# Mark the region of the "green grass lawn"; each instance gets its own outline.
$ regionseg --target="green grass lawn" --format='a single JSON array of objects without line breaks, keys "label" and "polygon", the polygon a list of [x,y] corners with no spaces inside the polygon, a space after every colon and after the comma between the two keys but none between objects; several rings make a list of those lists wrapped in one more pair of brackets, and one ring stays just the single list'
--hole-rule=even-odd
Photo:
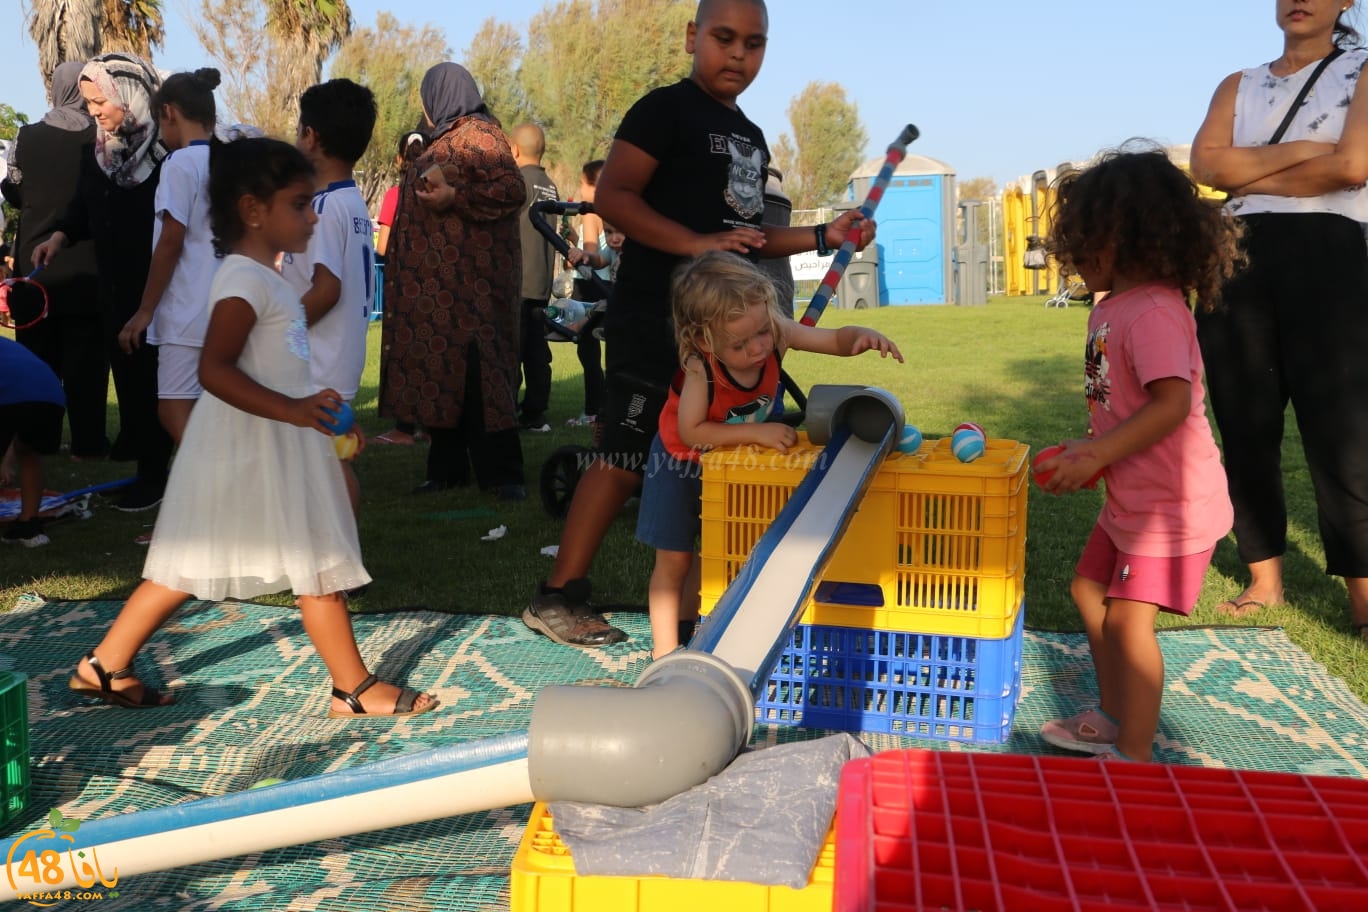
[{"label": "green grass lawn", "polygon": [[[1084,432],[1087,411],[1080,391],[1087,308],[1044,309],[1041,298],[994,298],[985,308],[909,307],[856,312],[828,311],[822,325],[835,327],[858,319],[896,339],[908,361],[904,366],[869,355],[849,360],[794,353],[785,365],[799,384],[858,383],[883,387],[900,397],[908,418],[928,437],[946,436],[960,421],[978,421],[992,437],[1020,439],[1036,449]],[[542,461],[559,445],[588,443],[589,430],[564,426],[581,409],[582,385],[573,347],[556,344],[550,434],[522,435],[530,499],[514,505],[465,489],[418,498],[407,493],[422,479],[426,447],[371,446],[355,465],[362,486],[361,539],[367,566],[377,581],[356,607],[364,612],[417,607],[460,612],[515,614],[552,562],[539,551],[558,542],[561,524],[547,516],[536,493]],[[1290,419],[1284,457],[1291,529],[1285,570],[1289,607],[1265,609],[1247,622],[1285,627],[1291,638],[1368,700],[1368,649],[1347,632],[1347,596],[1340,580],[1324,576],[1313,498],[1294,423]],[[154,521],[153,513],[126,515],[100,504],[93,518],[54,526],[50,547],[0,551],[0,606],[7,607],[21,592],[36,591],[51,598],[124,598],[137,584],[145,550],[132,541]],[[1079,628],[1067,591],[1074,562],[1101,505],[1099,492],[1082,492],[1059,499],[1031,489],[1026,584],[1029,625],[1046,628]],[[592,575],[600,601],[643,605],[651,554],[633,539],[635,508],[629,505],[600,550]],[[1191,624],[1227,623],[1212,607],[1240,589],[1243,570],[1231,539],[1221,543]],[[75,463],[58,456],[48,462],[48,487],[65,490],[129,475],[132,465]],[[373,325],[369,365],[356,404],[360,422],[372,436],[389,426],[375,416],[379,325]],[[507,536],[495,543],[480,538],[498,525],[507,525]],[[116,411],[110,406],[110,429],[117,427]]]}]

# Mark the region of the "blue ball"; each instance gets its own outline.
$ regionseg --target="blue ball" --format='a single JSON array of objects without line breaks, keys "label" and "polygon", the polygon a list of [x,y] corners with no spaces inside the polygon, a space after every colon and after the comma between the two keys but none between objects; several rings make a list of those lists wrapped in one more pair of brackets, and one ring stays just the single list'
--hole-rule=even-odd
[{"label": "blue ball", "polygon": [[336,410],[324,409],[335,419],[325,424],[335,436],[345,434],[352,428],[354,422],[354,413],[349,403],[343,402]]},{"label": "blue ball", "polygon": [[983,456],[986,448],[986,441],[983,433],[973,428],[961,428],[956,429],[952,437],[952,451],[957,459],[964,463],[970,463]]},{"label": "blue ball", "polygon": [[923,441],[923,436],[917,427],[910,425],[905,425],[902,432],[896,448],[901,452],[910,454],[917,452]]}]

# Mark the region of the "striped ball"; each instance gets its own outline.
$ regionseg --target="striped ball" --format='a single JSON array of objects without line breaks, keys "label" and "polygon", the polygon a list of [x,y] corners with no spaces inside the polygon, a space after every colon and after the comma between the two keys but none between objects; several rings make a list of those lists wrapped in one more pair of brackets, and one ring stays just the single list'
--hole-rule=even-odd
[{"label": "striped ball", "polygon": [[952,436],[952,452],[958,460],[964,463],[971,463],[984,455],[986,447],[986,438],[984,432],[977,425],[963,424],[955,429]]},{"label": "striped ball", "polygon": [[897,448],[900,452],[909,454],[916,453],[920,447],[923,441],[923,437],[918,428],[912,425],[905,425],[901,433]]}]

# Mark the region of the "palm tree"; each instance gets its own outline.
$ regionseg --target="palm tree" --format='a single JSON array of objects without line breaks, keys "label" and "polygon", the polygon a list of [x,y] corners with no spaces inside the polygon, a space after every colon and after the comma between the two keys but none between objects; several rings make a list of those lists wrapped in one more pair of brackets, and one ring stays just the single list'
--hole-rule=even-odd
[{"label": "palm tree", "polygon": [[49,88],[52,73],[59,64],[71,60],[86,60],[98,53],[100,46],[100,31],[104,17],[103,0],[32,0],[27,23],[30,34],[37,44],[39,55],[38,64],[45,86]]},{"label": "palm tree", "polygon": [[38,65],[46,86],[50,87],[51,74],[58,64],[68,61],[84,61],[104,51],[129,51],[150,59],[152,48],[161,46],[164,39],[164,24],[160,0],[32,0],[26,25],[39,50]]},{"label": "palm tree", "polygon": [[292,112],[299,96],[304,90],[320,81],[324,62],[351,32],[352,19],[347,0],[267,0],[267,31],[271,40],[276,67],[272,77],[286,108]]},{"label": "palm tree", "polygon": [[134,53],[150,61],[153,47],[161,48],[164,40],[164,23],[160,0],[103,0],[104,19],[101,30],[102,43],[101,52],[124,51]]}]

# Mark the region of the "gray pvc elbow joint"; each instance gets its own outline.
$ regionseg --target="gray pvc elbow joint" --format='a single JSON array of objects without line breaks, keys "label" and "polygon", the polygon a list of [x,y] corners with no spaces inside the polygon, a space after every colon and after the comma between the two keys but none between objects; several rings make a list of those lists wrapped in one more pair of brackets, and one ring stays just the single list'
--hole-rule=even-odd
[{"label": "gray pvc elbow joint", "polygon": [[542,801],[565,800],[636,808],[657,803],[702,783],[726,767],[749,740],[753,725],[754,705],[748,686],[728,664],[707,653],[679,650],[654,662],[633,688],[558,686],[544,688],[535,699],[529,731],[528,762],[533,796]]},{"label": "gray pvc elbow joint", "polygon": [[805,421],[811,443],[822,446],[828,443],[838,427],[848,426],[854,435],[870,443],[876,443],[886,439],[887,431],[892,427],[891,443],[895,445],[904,426],[905,418],[901,402],[891,392],[875,387],[848,385],[814,385],[808,395]]}]

